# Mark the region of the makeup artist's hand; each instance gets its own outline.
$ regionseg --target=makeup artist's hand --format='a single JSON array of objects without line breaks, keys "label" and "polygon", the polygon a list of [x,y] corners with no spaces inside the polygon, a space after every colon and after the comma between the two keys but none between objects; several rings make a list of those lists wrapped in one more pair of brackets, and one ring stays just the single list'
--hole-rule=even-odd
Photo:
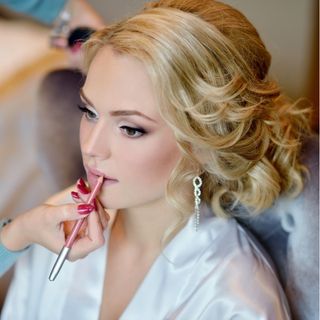
[{"label": "makeup artist's hand", "polygon": [[[78,237],[71,250],[68,256],[68,260],[73,261],[84,257],[104,244],[103,231],[107,226],[110,219],[109,215],[97,199],[95,199],[91,204],[94,209],[89,215],[82,225],[78,233]],[[91,190],[81,177],[76,183],[77,192],[72,190],[71,195],[73,199],[78,205],[78,211],[85,211],[88,206],[87,201],[91,194]],[[64,230],[66,237],[71,233],[76,221],[64,221]],[[76,245],[78,247],[74,249]]]},{"label": "makeup artist's hand", "polygon": [[[85,226],[86,232],[76,240],[70,253],[69,260],[75,260],[82,258],[101,246],[104,242],[103,231],[107,224],[107,216],[104,212],[102,221],[100,217],[103,212],[98,213],[94,211],[88,214],[81,214],[78,212],[79,204],[69,204],[56,206],[44,204],[20,215],[2,229],[1,236],[2,242],[6,248],[12,251],[22,250],[29,245],[35,243],[45,247],[55,253],[59,253],[65,242],[66,232],[65,234],[63,222],[68,221],[77,220],[87,216],[87,220]],[[104,209],[99,204],[98,206],[100,211]]]},{"label": "makeup artist's hand", "polygon": [[[76,239],[68,256],[68,261],[74,261],[85,257],[93,251],[99,248],[104,244],[105,240],[103,233],[107,226],[108,225],[109,217],[108,213],[104,210],[98,201],[96,201],[96,210],[91,212],[83,224],[81,228],[77,239]],[[70,234],[74,224],[75,224],[75,221],[64,222],[64,230],[66,237]]]},{"label": "makeup artist's hand", "polygon": [[2,242],[7,249],[13,251],[18,251],[23,249],[32,244],[38,244],[58,254],[63,246],[74,225],[79,219],[86,218],[82,225],[77,237],[69,254],[68,260],[73,261],[84,257],[104,244],[104,238],[103,231],[107,226],[110,218],[109,215],[96,199],[92,204],[85,204],[91,192],[83,180],[79,179],[76,187],[78,192],[74,191],[71,194],[75,204],[68,204],[52,205],[60,202],[49,200],[50,204],[44,204],[28,211],[18,216],[9,224],[2,228],[0,236]]}]

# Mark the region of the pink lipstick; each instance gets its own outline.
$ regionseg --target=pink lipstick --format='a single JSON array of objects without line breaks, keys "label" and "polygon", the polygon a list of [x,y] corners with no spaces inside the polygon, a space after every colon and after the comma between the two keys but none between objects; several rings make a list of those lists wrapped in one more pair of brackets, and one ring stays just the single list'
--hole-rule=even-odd
[{"label": "pink lipstick", "polygon": [[95,185],[96,182],[99,176],[104,178],[104,186],[112,184],[119,182],[118,180],[105,174],[102,172],[96,169],[88,167],[86,167],[88,180],[90,185]]}]

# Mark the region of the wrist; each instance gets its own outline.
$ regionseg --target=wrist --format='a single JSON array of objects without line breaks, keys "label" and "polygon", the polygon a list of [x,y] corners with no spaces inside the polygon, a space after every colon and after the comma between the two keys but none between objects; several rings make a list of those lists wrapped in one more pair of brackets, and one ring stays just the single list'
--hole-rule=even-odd
[{"label": "wrist", "polygon": [[7,250],[15,252],[15,251],[19,251],[23,250],[30,245],[30,242],[26,239],[24,230],[23,230],[21,218],[23,217],[17,217],[9,223],[3,226],[0,230],[0,241]]}]

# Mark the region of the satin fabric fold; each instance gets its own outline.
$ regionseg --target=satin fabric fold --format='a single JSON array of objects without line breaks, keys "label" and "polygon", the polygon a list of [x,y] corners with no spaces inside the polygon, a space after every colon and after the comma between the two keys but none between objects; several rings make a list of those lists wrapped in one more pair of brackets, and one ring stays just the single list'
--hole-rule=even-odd
[{"label": "satin fabric fold", "polygon": [[[201,211],[201,221],[199,231],[194,232],[192,218],[167,246],[155,261],[127,307],[121,316],[120,320],[167,320],[171,319],[188,320],[236,319],[253,320],[273,320],[290,319],[289,309],[285,296],[269,259],[255,239],[251,236],[233,219],[227,220],[215,217],[207,206],[202,206]],[[80,320],[98,319],[102,296],[108,244],[109,232],[107,229],[105,245],[85,258],[74,263],[67,262],[54,283],[47,279],[56,256],[44,249],[36,246],[18,262],[14,278],[9,291],[2,314],[1,320],[74,319]]]}]

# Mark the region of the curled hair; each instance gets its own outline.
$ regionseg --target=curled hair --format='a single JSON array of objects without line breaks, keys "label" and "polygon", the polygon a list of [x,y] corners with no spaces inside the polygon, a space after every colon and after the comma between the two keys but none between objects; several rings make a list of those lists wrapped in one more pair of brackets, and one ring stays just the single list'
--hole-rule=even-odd
[{"label": "curled hair", "polygon": [[150,4],[139,14],[97,32],[85,45],[87,66],[89,65],[99,49],[108,44],[119,54],[128,54],[141,60],[145,66],[155,89],[160,114],[172,129],[182,153],[182,158],[171,175],[167,188],[167,196],[180,211],[185,222],[192,212],[193,198],[186,195],[186,185],[191,185],[193,177],[198,173],[202,174],[203,182],[202,194],[204,201],[211,204],[215,215],[229,216],[236,205],[240,204],[256,214],[271,206],[280,194],[295,196],[300,193],[303,187],[303,174],[305,169],[299,160],[302,135],[309,132],[310,107],[302,101],[292,102],[281,93],[278,85],[267,77],[271,58],[256,30],[240,12],[228,5],[212,0],[161,0]]}]

